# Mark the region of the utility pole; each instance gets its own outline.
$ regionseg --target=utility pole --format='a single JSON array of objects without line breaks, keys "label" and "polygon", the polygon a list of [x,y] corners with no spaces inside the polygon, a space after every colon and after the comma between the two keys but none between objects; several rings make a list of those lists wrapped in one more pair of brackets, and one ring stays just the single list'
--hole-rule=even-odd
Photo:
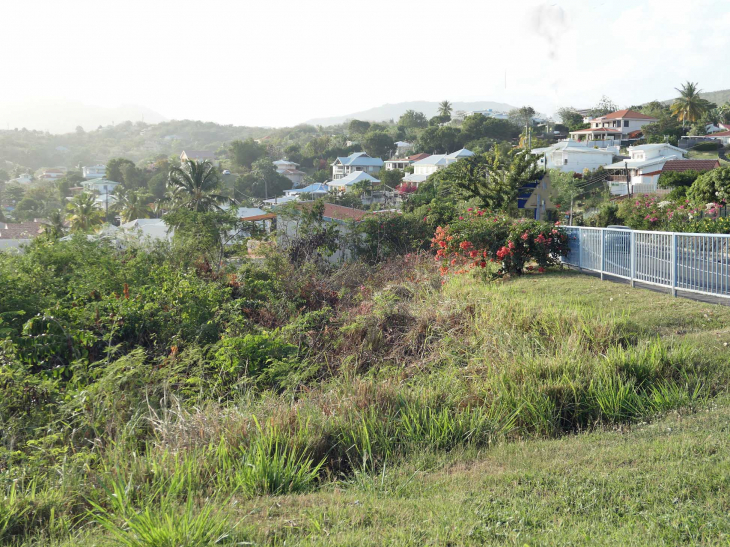
[{"label": "utility pole", "polygon": [[629,197],[631,196],[630,179],[629,171],[628,166],[626,160],[625,162],[626,179],[627,187],[627,196]]}]

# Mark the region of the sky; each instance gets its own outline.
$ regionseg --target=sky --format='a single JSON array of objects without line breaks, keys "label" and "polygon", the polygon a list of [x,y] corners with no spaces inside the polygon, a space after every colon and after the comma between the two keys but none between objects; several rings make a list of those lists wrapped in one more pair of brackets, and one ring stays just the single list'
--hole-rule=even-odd
[{"label": "sky", "polygon": [[385,104],[414,100],[499,101],[552,114],[559,106],[591,107],[605,94],[621,107],[675,96],[674,88],[691,79],[708,91],[730,88],[730,0],[639,0],[629,3],[612,0],[501,1],[487,0],[414,1],[270,0],[128,0],[119,3],[108,0],[3,1],[0,49],[3,53],[0,88],[0,124],[5,110],[52,101],[70,101],[109,108],[127,104],[142,105],[172,119],[194,119],[234,125],[290,126],[315,117],[337,116]]}]

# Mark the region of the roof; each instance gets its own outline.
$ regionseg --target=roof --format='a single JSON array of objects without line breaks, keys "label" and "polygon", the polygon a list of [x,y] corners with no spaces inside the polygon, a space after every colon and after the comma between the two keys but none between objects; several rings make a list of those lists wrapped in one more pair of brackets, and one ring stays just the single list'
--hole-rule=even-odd
[{"label": "roof", "polygon": [[684,155],[688,151],[675,146],[668,143],[654,143],[652,144],[648,144],[640,145],[629,147],[629,152],[636,150],[643,151],[662,149],[672,149]]},{"label": "roof", "polygon": [[355,171],[344,177],[327,183],[329,187],[349,186],[357,183],[363,181],[367,181],[372,182],[379,183],[380,181],[363,171]]},{"label": "roof", "polygon": [[639,130],[632,131],[627,134],[627,137],[630,138],[638,138],[642,136],[643,135],[643,131],[639,129]]},{"label": "roof", "polygon": [[44,225],[42,222],[29,221],[28,222],[14,223],[6,223],[0,222],[0,240],[17,240],[30,239],[40,234]]},{"label": "roof", "polygon": [[266,213],[262,209],[255,207],[239,207],[236,211],[236,216],[239,218],[244,218],[261,215]]},{"label": "roof", "polygon": [[281,159],[283,160],[277,160],[273,162],[271,162],[275,165],[292,165],[299,166],[299,164],[295,162],[287,160]]},{"label": "roof", "polygon": [[251,217],[241,217],[240,220],[243,221],[257,221],[274,219],[278,216],[277,215],[273,213],[264,213],[264,214],[249,216]]},{"label": "roof", "polygon": [[448,158],[457,159],[474,156],[475,154],[467,149],[463,148],[446,156]]},{"label": "roof", "polygon": [[313,183],[308,186],[303,188],[287,190],[286,193],[289,195],[296,195],[304,193],[329,193],[329,186],[324,183]]},{"label": "roof", "polygon": [[562,141],[548,147],[532,149],[531,154],[541,155],[546,153],[550,153],[558,151],[565,151],[573,153],[602,154],[614,154],[610,150],[598,148],[598,149],[580,144],[575,141]]},{"label": "roof", "polygon": [[413,146],[413,144],[405,141],[398,141],[394,143],[396,146],[401,147]]},{"label": "roof", "polygon": [[626,118],[633,119],[657,120],[657,118],[629,109],[624,109],[596,118],[597,120],[618,119],[622,119]]},{"label": "roof", "polygon": [[215,159],[214,153],[209,151],[201,151],[191,150],[189,151],[183,150],[182,154],[184,153],[188,159]]},{"label": "roof", "polygon": [[342,165],[355,166],[373,166],[382,167],[384,162],[381,158],[372,158],[364,152],[357,152],[345,157],[338,157],[333,164],[339,161]]},{"label": "roof", "polygon": [[662,172],[672,172],[695,171],[708,171],[716,168],[720,166],[719,160],[686,160],[670,160],[665,163],[662,169]]},{"label": "roof", "polygon": [[724,131],[713,133],[710,135],[705,135],[705,137],[730,137],[730,130],[728,131]]},{"label": "roof", "polygon": [[339,220],[343,221],[348,220],[360,221],[368,213],[366,211],[329,203],[325,203],[323,217],[327,219]]},{"label": "roof", "polygon": [[604,169],[609,170],[625,169],[627,165],[629,169],[641,169],[661,163],[663,164],[667,161],[678,158],[672,157],[665,157],[661,156],[645,160],[623,160],[610,165],[605,166]]},{"label": "roof", "polygon": [[444,165],[448,163],[447,156],[442,154],[434,154],[436,155],[431,155],[421,160],[417,161],[414,165]]},{"label": "roof", "polygon": [[413,155],[407,157],[406,159],[415,162],[415,161],[419,161],[430,156],[430,154],[426,153],[421,153]]},{"label": "roof", "polygon": [[403,178],[403,182],[412,183],[417,183],[417,184],[425,181],[428,177],[428,175],[416,174],[409,174]]}]

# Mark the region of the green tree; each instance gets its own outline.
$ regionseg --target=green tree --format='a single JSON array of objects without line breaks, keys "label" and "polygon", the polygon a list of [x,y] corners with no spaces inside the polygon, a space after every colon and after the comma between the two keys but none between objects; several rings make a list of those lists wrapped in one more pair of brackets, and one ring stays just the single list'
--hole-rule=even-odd
[{"label": "green tree", "polygon": [[390,170],[382,169],[379,173],[377,178],[386,186],[393,188],[401,183],[405,175],[403,171],[398,169],[394,169]]},{"label": "green tree", "polygon": [[515,138],[519,135],[520,131],[515,125],[506,120],[501,120],[493,118],[489,118],[480,114],[474,114],[465,118],[461,127],[461,135],[463,144],[485,138],[497,140],[509,140]]},{"label": "green tree", "polygon": [[348,126],[348,129],[350,133],[360,134],[363,135],[369,130],[371,125],[370,122],[358,120],[351,120]]},{"label": "green tree", "polygon": [[49,213],[47,222],[44,223],[43,229],[44,233],[55,239],[58,239],[64,236],[66,228],[65,223],[65,215],[61,209]]},{"label": "green tree", "polygon": [[10,180],[10,176],[9,174],[6,170],[0,169],[0,183],[2,183],[6,182]]},{"label": "green tree", "polygon": [[536,115],[535,109],[530,106],[523,106],[523,107],[516,109],[511,110],[508,114],[509,119],[516,125],[520,127],[532,126],[534,123],[533,119]]},{"label": "green tree", "polygon": [[292,185],[291,181],[276,171],[272,163],[266,158],[262,158],[254,163],[250,172],[245,174],[237,180],[235,185],[236,191],[244,195],[259,198],[270,198],[281,196],[285,190],[290,189]]},{"label": "green tree", "polygon": [[144,187],[146,184],[146,177],[144,171],[138,168],[132,163],[126,163],[120,166],[121,178],[115,181],[123,183],[124,188],[128,190],[135,190]]},{"label": "green tree", "polygon": [[443,100],[445,101],[440,102],[438,108],[438,114],[443,117],[448,117],[449,121],[451,118],[451,114],[453,109],[452,104],[447,100]]},{"label": "green tree", "polygon": [[138,219],[148,218],[153,214],[149,205],[152,197],[148,194],[141,191],[136,191],[130,190],[119,194],[114,209],[119,212],[122,222],[127,222]]},{"label": "green tree", "polygon": [[477,198],[482,206],[490,210],[502,210],[515,209],[517,205],[517,197],[523,186],[540,178],[544,173],[537,165],[538,157],[528,151],[523,151],[516,149],[498,148],[494,151],[480,156],[464,158],[445,169],[444,176],[452,178],[454,184],[470,198]]},{"label": "green tree", "polygon": [[361,143],[366,153],[373,157],[389,157],[391,152],[395,147],[391,136],[387,133],[383,131],[369,131],[363,138]]},{"label": "green tree", "polygon": [[262,145],[258,143],[251,138],[244,141],[236,140],[231,143],[229,148],[232,159],[235,166],[240,167],[251,168],[252,164],[259,159],[266,156],[266,148]]},{"label": "green tree", "polygon": [[695,122],[702,118],[705,113],[711,108],[711,103],[700,97],[701,91],[696,84],[688,81],[679,88],[674,88],[680,93],[680,97],[677,98],[671,106],[671,113],[682,123],[683,128],[686,121]]},{"label": "green tree", "polygon": [[231,200],[227,197],[218,193],[220,189],[220,180],[216,169],[209,161],[197,162],[193,160],[187,160],[179,167],[171,167],[168,178],[168,188],[171,192],[171,201],[174,208],[181,208],[199,212],[221,210],[222,205]]},{"label": "green tree", "polygon": [[106,171],[105,178],[112,181],[118,182],[122,183],[124,178],[123,174],[122,167],[126,165],[130,165],[135,168],[134,162],[125,158],[118,158],[114,158],[108,161],[106,165]]},{"label": "green tree", "polygon": [[409,128],[424,128],[428,126],[428,120],[423,113],[412,110],[408,110],[398,119],[398,125],[408,129]]},{"label": "green tree", "polygon": [[583,116],[571,107],[563,107],[558,109],[556,113],[561,120],[563,125],[567,126],[570,131],[576,131],[585,128],[587,124],[583,123]]},{"label": "green tree", "polygon": [[26,196],[17,204],[13,212],[13,217],[18,221],[30,221],[36,218],[42,217],[44,213],[44,204],[40,201],[31,197]]},{"label": "green tree", "polygon": [[22,200],[26,192],[25,188],[19,184],[13,183],[5,186],[4,198],[14,205]]},{"label": "green tree", "polygon": [[418,146],[421,151],[435,154],[442,153],[449,153],[458,149],[461,139],[461,132],[458,128],[447,126],[431,126],[422,131],[418,139]]},{"label": "green tree", "polygon": [[694,203],[700,206],[709,203],[719,202],[726,203],[730,202],[730,166],[726,166],[711,170],[699,176],[694,182],[687,192],[687,197]]},{"label": "green tree", "polygon": [[604,95],[602,96],[597,105],[593,107],[589,113],[591,117],[595,118],[603,116],[618,110],[618,107],[611,99]]},{"label": "green tree", "polygon": [[83,193],[74,197],[67,206],[69,215],[67,218],[71,231],[76,232],[85,233],[90,231],[103,223],[103,216],[101,211],[97,208],[94,195],[89,193]]}]

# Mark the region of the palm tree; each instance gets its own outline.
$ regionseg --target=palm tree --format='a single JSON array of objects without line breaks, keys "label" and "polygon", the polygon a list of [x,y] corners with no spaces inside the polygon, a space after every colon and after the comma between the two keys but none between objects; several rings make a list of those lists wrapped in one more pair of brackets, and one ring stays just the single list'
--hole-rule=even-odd
[{"label": "palm tree", "polygon": [[97,208],[94,195],[89,193],[83,193],[74,197],[67,207],[70,214],[67,219],[73,232],[86,232],[103,223],[103,216],[101,211]]},{"label": "palm tree", "polygon": [[145,218],[149,218],[151,211],[148,203],[143,198],[139,192],[129,191],[120,195],[114,209],[120,212],[121,220],[125,223],[136,219]]},{"label": "palm tree", "polygon": [[443,100],[445,101],[440,102],[438,108],[438,112],[440,116],[449,116],[449,118],[451,114],[453,109],[452,104],[447,100]]},{"label": "palm tree", "polygon": [[171,168],[168,177],[168,187],[171,192],[171,202],[174,207],[180,207],[198,212],[205,212],[222,209],[220,206],[232,200],[228,197],[215,192],[219,189],[219,179],[216,169],[209,161],[197,162],[193,160],[185,160],[181,166]]},{"label": "palm tree", "polygon": [[670,107],[672,114],[682,121],[684,127],[685,121],[695,122],[701,118],[711,107],[711,103],[700,97],[701,90],[697,88],[697,84],[689,81],[682,85],[682,89],[674,88],[681,94]]},{"label": "palm tree", "polygon": [[43,232],[56,239],[63,237],[65,232],[65,216],[60,208],[59,210],[53,212],[48,215],[48,221],[44,223]]}]

